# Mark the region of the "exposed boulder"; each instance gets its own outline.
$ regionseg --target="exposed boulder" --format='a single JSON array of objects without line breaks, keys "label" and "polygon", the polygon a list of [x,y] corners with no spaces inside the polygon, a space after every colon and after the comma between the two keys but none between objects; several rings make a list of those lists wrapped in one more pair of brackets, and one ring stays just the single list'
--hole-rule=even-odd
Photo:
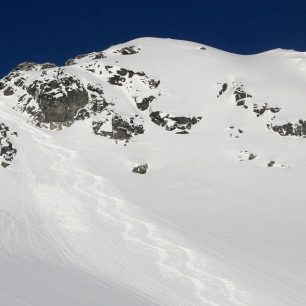
[{"label": "exposed boulder", "polygon": [[148,165],[146,164],[143,164],[135,166],[132,170],[132,172],[140,174],[146,174],[148,169]]}]

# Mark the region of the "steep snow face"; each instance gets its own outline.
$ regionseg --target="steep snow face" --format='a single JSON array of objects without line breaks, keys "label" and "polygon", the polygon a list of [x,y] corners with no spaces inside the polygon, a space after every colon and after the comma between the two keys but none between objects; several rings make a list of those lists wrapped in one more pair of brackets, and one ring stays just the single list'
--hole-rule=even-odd
[{"label": "steep snow face", "polygon": [[295,51],[275,50],[251,56],[235,55],[195,43],[166,39],[142,38],[68,60],[63,68],[52,64],[22,63],[0,81],[0,191],[0,305],[82,305],[86,306],[109,305],[218,305],[300,306],[306,304],[305,174],[306,128],[306,55]]}]

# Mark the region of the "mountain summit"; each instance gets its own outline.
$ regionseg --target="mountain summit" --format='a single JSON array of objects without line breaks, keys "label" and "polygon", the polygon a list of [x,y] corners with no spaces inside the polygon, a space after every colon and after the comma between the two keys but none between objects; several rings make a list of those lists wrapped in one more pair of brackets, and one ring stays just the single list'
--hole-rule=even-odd
[{"label": "mountain summit", "polygon": [[134,305],[295,306],[306,305],[305,181],[306,153],[306,53],[278,49],[254,55],[236,55],[196,43],[167,39],[141,38],[97,52],[76,56],[61,67],[51,63],[21,63],[0,81],[0,305],[67,306]]}]

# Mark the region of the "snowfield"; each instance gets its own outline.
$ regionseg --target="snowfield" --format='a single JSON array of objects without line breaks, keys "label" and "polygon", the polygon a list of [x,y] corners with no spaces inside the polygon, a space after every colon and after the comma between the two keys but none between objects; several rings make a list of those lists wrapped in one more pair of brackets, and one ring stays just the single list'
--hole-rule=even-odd
[{"label": "snowfield", "polygon": [[[150,306],[301,306],[306,305],[306,154],[306,53],[278,49],[250,56],[236,55],[195,43],[168,39],[142,38],[73,59],[63,67],[35,65],[20,68],[0,82],[0,136],[0,236],[0,306]],[[140,165],[148,165],[144,175],[131,170]],[[67,108],[52,108],[68,104]]]}]

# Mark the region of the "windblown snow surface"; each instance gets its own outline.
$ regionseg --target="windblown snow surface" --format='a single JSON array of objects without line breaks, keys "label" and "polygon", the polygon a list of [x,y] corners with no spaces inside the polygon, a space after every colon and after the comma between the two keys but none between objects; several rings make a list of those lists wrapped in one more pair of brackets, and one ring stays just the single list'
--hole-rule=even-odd
[{"label": "windblown snow surface", "polygon": [[[9,136],[17,152],[10,166],[0,168],[0,306],[7,306],[139,306],[158,305],[185,306],[194,305],[225,306],[306,306],[306,141],[304,132],[284,134],[275,128],[291,122],[296,127],[306,118],[306,53],[278,49],[250,56],[235,55],[195,43],[165,39],[142,38],[105,50],[102,58],[83,57],[64,69],[79,79],[102,85],[106,100],[114,102],[117,114],[128,115],[139,115],[143,120],[144,133],[131,138],[128,142],[115,140],[93,133],[92,124],[101,114],[85,120],[75,121],[71,126],[53,130],[33,125],[26,114],[15,109],[18,102],[16,94],[0,96],[0,120],[19,136]],[[140,85],[132,94],[126,86],[114,86],[105,81],[104,75],[86,70],[84,66],[94,63],[144,72],[149,77],[160,81],[147,111],[140,110],[135,103],[135,91],[139,96],[146,94]],[[203,117],[195,124],[183,134],[154,123],[150,116],[155,110],[174,117]],[[147,174],[133,173],[132,168],[141,164],[148,164]],[[114,51],[132,45],[138,51],[127,54]],[[257,109],[266,109],[261,114]]]}]

